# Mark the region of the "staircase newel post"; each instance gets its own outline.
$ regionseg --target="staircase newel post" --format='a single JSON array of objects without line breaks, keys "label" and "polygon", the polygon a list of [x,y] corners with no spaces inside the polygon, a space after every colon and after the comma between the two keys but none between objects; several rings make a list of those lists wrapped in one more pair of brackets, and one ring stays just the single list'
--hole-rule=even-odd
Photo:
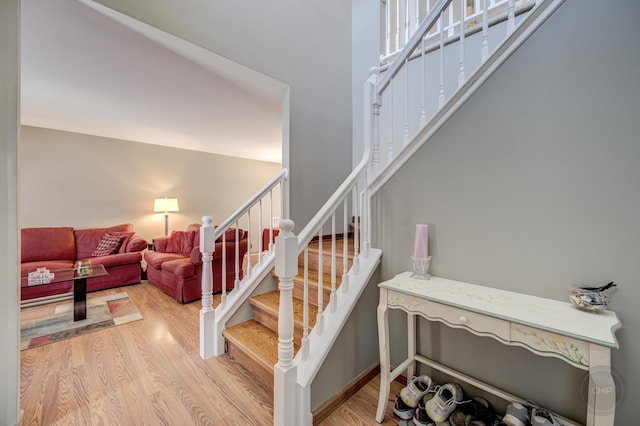
[{"label": "staircase newel post", "polygon": [[[212,264],[213,252],[215,249],[215,229],[212,225],[214,219],[210,216],[205,216],[201,219],[203,223],[200,229],[200,244],[199,249],[202,256],[202,279],[201,283],[202,297],[202,306],[200,312],[200,356],[204,359],[224,353],[224,345],[221,334],[215,328],[215,311],[212,305],[213,301],[212,290]],[[218,349],[222,343],[222,352]]]},{"label": "staircase newel post", "polygon": [[380,96],[376,93],[376,86],[378,78],[377,70],[371,69],[372,73],[365,84],[365,109],[364,144],[371,147],[372,155],[370,168],[374,173],[378,171],[380,166],[380,140],[379,125],[380,109],[382,101]]},{"label": "staircase newel post", "polygon": [[275,272],[279,279],[280,302],[279,307],[278,330],[278,352],[279,361],[274,367],[274,425],[280,426],[287,425],[296,425],[297,421],[296,395],[297,385],[297,368],[293,363],[294,346],[293,341],[293,279],[298,273],[298,237],[293,233],[294,223],[290,220],[281,220],[280,225],[280,235],[276,238],[275,259]]}]

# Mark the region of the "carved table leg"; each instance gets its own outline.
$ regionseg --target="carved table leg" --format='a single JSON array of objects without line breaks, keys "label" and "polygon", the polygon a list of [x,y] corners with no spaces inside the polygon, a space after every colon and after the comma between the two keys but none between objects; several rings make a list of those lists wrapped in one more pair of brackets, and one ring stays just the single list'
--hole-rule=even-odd
[{"label": "carved table leg", "polygon": [[379,398],[376,416],[376,420],[379,424],[384,420],[385,412],[390,390],[390,364],[389,341],[388,311],[387,302],[387,290],[380,289],[380,299],[377,311],[378,332],[379,342],[380,364],[381,375],[380,380],[380,387]]},{"label": "carved table leg", "polygon": [[589,344],[589,384],[588,389],[587,426],[614,426],[616,399],[616,389],[610,365],[610,349],[599,345]]}]

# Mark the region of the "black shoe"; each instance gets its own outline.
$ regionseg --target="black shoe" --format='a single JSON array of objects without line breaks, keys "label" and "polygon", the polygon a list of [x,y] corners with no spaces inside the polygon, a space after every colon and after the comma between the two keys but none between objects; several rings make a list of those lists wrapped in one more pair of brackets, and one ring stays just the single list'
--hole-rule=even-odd
[{"label": "black shoe", "polygon": [[424,403],[420,403],[418,407],[415,410],[413,421],[414,424],[418,426],[436,426],[436,424],[427,414]]},{"label": "black shoe", "polygon": [[488,402],[483,398],[475,397],[472,399],[464,402],[458,405],[457,409],[450,416],[449,421],[452,426],[499,426],[504,425],[490,407]]}]

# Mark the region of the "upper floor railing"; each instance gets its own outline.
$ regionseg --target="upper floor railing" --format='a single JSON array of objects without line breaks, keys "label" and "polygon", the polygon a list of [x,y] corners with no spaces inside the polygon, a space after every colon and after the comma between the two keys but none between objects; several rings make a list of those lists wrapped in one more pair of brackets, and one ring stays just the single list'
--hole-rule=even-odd
[{"label": "upper floor railing", "polygon": [[[369,189],[375,193],[442,125],[542,23],[564,0],[543,0],[516,2],[512,0],[500,1],[439,0],[433,4],[427,16],[407,39],[403,40],[403,47],[395,56],[392,63],[383,65],[373,71],[377,74],[376,95],[371,106],[367,106],[373,123],[372,158],[372,178]],[[439,31],[452,25],[446,20],[452,15],[452,11],[460,13],[456,28],[445,31]],[[491,16],[490,5],[495,5],[498,11]],[[498,13],[500,8],[506,5],[506,13]],[[437,43],[432,44],[434,33],[437,37]],[[474,14],[467,14],[467,10],[472,10]],[[475,8],[467,8],[471,3]]]},{"label": "upper floor railing", "polygon": [[[428,31],[424,37],[427,45],[437,43],[439,35],[442,31],[446,38],[450,38],[459,33],[460,21],[464,21],[464,27],[469,29],[479,24],[483,19],[485,12],[489,22],[504,19],[508,20],[510,26],[514,25],[517,9],[530,8],[535,4],[535,0],[462,0],[453,2],[444,12],[442,21]],[[382,42],[381,63],[391,63],[395,57],[404,47],[428,15],[435,7],[437,0],[383,0],[384,14],[384,38]]]}]

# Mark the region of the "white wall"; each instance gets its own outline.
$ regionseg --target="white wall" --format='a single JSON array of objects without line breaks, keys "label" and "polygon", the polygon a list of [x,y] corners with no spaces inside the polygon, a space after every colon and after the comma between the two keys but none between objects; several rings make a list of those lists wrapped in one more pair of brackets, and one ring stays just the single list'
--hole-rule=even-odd
[{"label": "white wall", "polygon": [[0,367],[0,425],[14,425],[18,423],[19,415],[19,394],[18,390],[19,364],[19,326],[18,307],[19,303],[18,270],[18,200],[18,176],[19,94],[19,55],[18,44],[19,0],[2,0],[0,4],[0,77],[0,157],[2,165],[0,171],[0,280],[0,310],[3,314],[0,330],[0,345],[3,349]]},{"label": "white wall", "polygon": [[102,4],[203,47],[282,82],[290,87],[290,112],[289,141],[284,141],[284,166],[291,169],[291,216],[300,231],[351,170],[352,126],[351,81],[351,3],[340,0],[313,2],[289,0],[226,2],[212,2],[208,0],[187,0],[179,2],[164,0],[142,0],[134,2],[123,0],[98,0]]},{"label": "white wall", "polygon": [[[616,282],[620,285],[612,294],[610,308],[618,313],[624,326],[617,334],[621,349],[612,351],[612,367],[619,380],[616,425],[637,424],[637,402],[640,391],[640,341],[636,338],[640,320],[637,305],[640,295],[638,260],[640,256],[640,167],[640,142],[639,31],[640,3],[633,0],[618,0],[613,7],[604,7],[598,0],[568,0],[479,90],[379,193],[375,245],[383,249],[381,276],[385,280],[410,267],[415,223],[429,223],[433,273],[440,276],[565,301],[570,286]],[[453,367],[584,422],[585,373],[555,359],[537,357],[520,348],[509,348],[488,338],[482,338],[460,331],[420,322],[419,350]],[[406,323],[397,315],[393,324],[392,363],[397,365],[406,346],[401,336]]]},{"label": "white wall", "polygon": [[[153,199],[159,197],[177,197],[180,205],[180,212],[169,214],[169,230],[184,230],[189,223],[201,223],[202,215],[212,215],[216,224],[222,222],[265,184],[281,171],[279,164],[237,158],[186,150],[39,128],[22,126],[20,175],[21,181],[21,227],[54,226],[70,226],[78,228],[111,226],[120,223],[133,223],[137,233],[150,241],[164,232],[164,214],[153,212]],[[252,226],[254,231],[258,228],[255,220]],[[253,243],[257,251],[257,240]]]}]

